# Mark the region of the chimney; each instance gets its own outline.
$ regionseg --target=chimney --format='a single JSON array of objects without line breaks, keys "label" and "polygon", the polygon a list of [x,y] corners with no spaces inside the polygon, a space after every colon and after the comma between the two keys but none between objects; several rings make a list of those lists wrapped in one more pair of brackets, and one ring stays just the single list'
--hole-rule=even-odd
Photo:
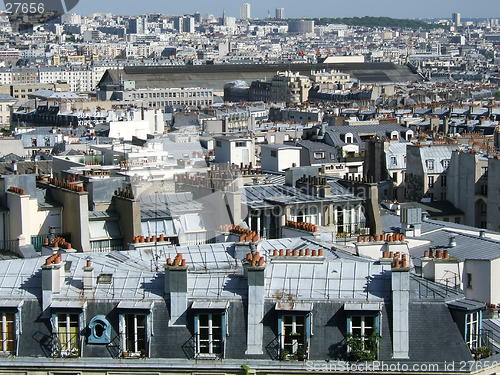
[{"label": "chimney", "polygon": [[94,269],[92,261],[90,257],[87,257],[86,262],[86,264],[83,269],[84,273],[83,274],[83,285],[84,293],[91,293],[93,292],[95,288]]},{"label": "chimney", "polygon": [[188,268],[182,254],[178,253],[173,260],[168,257],[165,269],[165,293],[169,303],[170,311],[170,315],[169,326],[185,326],[187,322],[186,315],[188,302],[187,295],[187,286]]},{"label": "chimney", "polygon": [[401,214],[400,219],[402,232],[407,236],[417,237],[421,235],[422,217],[422,212],[421,208],[417,207],[401,207]]},{"label": "chimney", "polygon": [[64,272],[64,265],[61,254],[53,254],[47,258],[45,262],[42,266],[42,311],[46,311],[52,302],[52,298],[54,294],[59,294],[61,289],[61,285],[63,284],[65,275]]},{"label": "chimney", "polygon": [[392,307],[393,331],[393,359],[409,359],[409,270],[408,263],[404,257],[401,263],[396,257],[391,270]]},{"label": "chimney", "polygon": [[258,253],[247,253],[247,259],[253,258],[252,260],[248,260],[245,266],[248,284],[248,301],[247,346],[246,355],[263,355],[263,327],[264,307],[265,285],[265,267],[264,258],[259,256]]}]

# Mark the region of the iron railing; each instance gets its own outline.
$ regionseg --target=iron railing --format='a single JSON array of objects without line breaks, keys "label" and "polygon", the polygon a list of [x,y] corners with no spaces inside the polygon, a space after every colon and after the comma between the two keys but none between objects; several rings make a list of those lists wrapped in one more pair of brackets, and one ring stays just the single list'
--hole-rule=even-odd
[{"label": "iron railing", "polygon": [[59,337],[59,333],[52,333],[50,337],[50,350],[51,356],[55,358],[70,357],[76,357],[80,356],[80,335],[76,334],[70,335],[69,339],[70,340],[63,345]]},{"label": "iron railing", "polygon": [[225,354],[225,340],[222,338],[219,340],[214,339],[213,335],[208,335],[208,338],[204,339],[208,341],[207,344],[213,347],[211,351],[209,347],[209,352],[205,353],[201,347],[200,342],[200,334],[194,334],[188,342],[186,347],[190,349],[188,353],[185,349],[185,352],[188,357],[192,359],[223,359]]}]

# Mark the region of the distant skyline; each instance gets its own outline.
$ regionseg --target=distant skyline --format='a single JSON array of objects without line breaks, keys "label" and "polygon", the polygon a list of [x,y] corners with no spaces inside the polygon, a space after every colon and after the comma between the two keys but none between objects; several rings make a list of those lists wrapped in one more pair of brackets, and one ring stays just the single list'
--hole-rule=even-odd
[{"label": "distant skyline", "polygon": [[354,2],[348,2],[337,0],[311,0],[307,1],[289,0],[262,0],[246,1],[224,0],[209,1],[203,0],[187,0],[182,2],[159,0],[133,1],[126,0],[81,0],[74,12],[84,14],[99,12],[128,15],[151,13],[174,14],[192,13],[198,11],[203,14],[211,13],[217,16],[221,15],[223,10],[230,16],[239,17],[241,4],[248,1],[252,6],[252,18],[266,18],[269,12],[273,18],[275,9],[281,7],[285,8],[286,17],[342,17],[365,16],[385,16],[397,18],[451,18],[452,12],[458,12],[462,14],[462,18],[500,18],[500,0],[423,0],[411,2],[407,0],[358,0]]}]

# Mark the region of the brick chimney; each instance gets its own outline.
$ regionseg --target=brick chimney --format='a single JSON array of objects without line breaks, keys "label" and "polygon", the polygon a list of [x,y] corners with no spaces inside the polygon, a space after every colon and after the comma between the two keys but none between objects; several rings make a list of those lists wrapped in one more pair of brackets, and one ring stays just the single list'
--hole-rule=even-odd
[{"label": "brick chimney", "polygon": [[47,258],[45,262],[42,266],[42,311],[46,311],[52,302],[52,298],[54,294],[59,294],[61,290],[61,287],[64,282],[65,273],[64,270],[64,264],[61,254],[53,254]]},{"label": "brick chimney", "polygon": [[245,268],[248,284],[247,341],[246,355],[263,355],[263,326],[264,308],[265,286],[265,264],[264,259],[258,252],[247,254]]},{"label": "brick chimney", "polygon": [[398,258],[394,258],[391,270],[392,307],[393,348],[393,359],[409,359],[409,288],[409,267],[406,255],[403,255],[402,259]]},{"label": "brick chimney", "polygon": [[188,303],[187,287],[188,269],[185,258],[183,260],[183,255],[179,253],[174,259],[168,258],[165,267],[165,294],[168,300],[170,309],[170,315],[169,326],[185,326],[187,322],[186,314]]}]

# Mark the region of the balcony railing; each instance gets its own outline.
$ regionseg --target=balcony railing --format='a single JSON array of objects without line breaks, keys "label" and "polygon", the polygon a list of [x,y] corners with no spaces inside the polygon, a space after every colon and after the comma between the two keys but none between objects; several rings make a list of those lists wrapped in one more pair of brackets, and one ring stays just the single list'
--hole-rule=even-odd
[{"label": "balcony railing", "polygon": [[70,335],[69,340],[64,346],[59,337],[59,333],[52,333],[50,339],[50,346],[51,356],[55,358],[74,357],[78,357],[80,354],[80,335],[76,334]]},{"label": "balcony railing", "polygon": [[[192,359],[213,359],[211,360],[223,359],[225,354],[225,340],[214,340],[213,335],[209,335],[208,339],[206,339],[209,346],[208,353],[204,352],[200,346],[200,338],[201,338],[199,334],[194,334],[183,346],[183,350],[187,358]],[[210,351],[210,346],[213,348]],[[212,343],[212,345],[209,344]]]}]

